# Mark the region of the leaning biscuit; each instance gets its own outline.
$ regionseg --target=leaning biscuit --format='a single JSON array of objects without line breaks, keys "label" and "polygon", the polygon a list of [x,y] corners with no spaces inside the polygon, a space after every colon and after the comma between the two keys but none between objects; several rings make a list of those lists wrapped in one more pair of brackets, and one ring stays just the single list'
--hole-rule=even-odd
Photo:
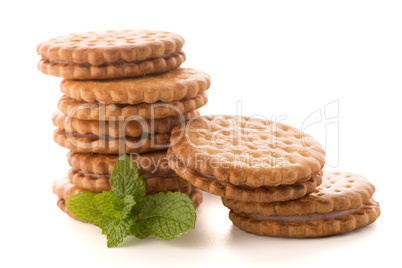
[{"label": "leaning biscuit", "polygon": [[67,133],[64,130],[56,129],[53,136],[55,142],[61,146],[74,152],[83,153],[115,154],[122,154],[141,153],[157,151],[166,149],[169,145],[169,134],[163,134],[145,135],[144,137],[136,138],[127,137],[118,139],[110,137],[100,137],[93,135],[85,135],[85,136],[77,134]]},{"label": "leaning biscuit", "polygon": [[290,237],[317,237],[333,235],[348,232],[374,222],[380,216],[380,211],[379,204],[372,197],[374,190],[374,186],[363,177],[353,173],[324,171],[323,182],[314,193],[296,200],[281,202],[265,203],[247,202],[222,198],[223,204],[230,209],[229,217],[232,221],[234,225],[245,231],[261,235],[281,236]]},{"label": "leaning biscuit", "polygon": [[64,79],[60,85],[61,90],[65,95],[82,102],[96,103],[100,102],[104,104],[119,103],[131,104],[163,102],[171,102],[195,97],[209,88],[210,84],[210,79],[209,75],[199,70],[187,68],[178,68],[162,74],[144,76],[133,78],[102,80],[72,80]]},{"label": "leaning biscuit", "polygon": [[[215,195],[232,199],[253,202],[266,202],[285,201],[299,198],[313,192],[322,181],[322,173],[320,172],[309,179],[305,181],[300,181],[294,184],[274,186],[264,186],[255,188],[244,186],[237,186],[227,182],[221,182],[210,177],[207,177],[199,172],[184,166],[183,163],[172,157],[169,160],[169,164],[179,176],[185,179],[197,188]],[[170,148],[167,152],[170,153]]]},{"label": "leaning biscuit", "polygon": [[57,106],[60,111],[70,117],[85,120],[119,121],[127,120],[130,121],[137,121],[145,119],[152,119],[163,118],[173,116],[177,116],[182,114],[191,112],[205,105],[208,100],[207,95],[205,92],[195,96],[194,98],[184,99],[168,103],[158,102],[152,104],[144,103],[134,105],[120,104],[109,104],[105,105],[100,103],[90,103],[80,102],[64,95],[60,99]]},{"label": "leaning biscuit", "polygon": [[[183,126],[179,126],[173,129],[171,137],[171,144],[168,155],[175,162],[179,161],[185,167],[208,179],[240,186],[258,187],[265,186],[277,186],[283,184],[293,184],[300,181],[305,181],[320,172],[325,162],[325,153],[321,145],[310,136],[295,128],[279,123],[257,118],[236,116],[215,116],[211,115],[196,117],[190,120]],[[184,179],[192,181],[191,173],[183,173],[173,164],[172,169],[183,175]]]},{"label": "leaning biscuit", "polygon": [[143,30],[127,30],[119,31],[92,32],[73,34],[57,37],[41,43],[37,47],[37,53],[42,57],[38,64],[38,69],[46,74],[62,77],[68,79],[101,79],[138,76],[148,74],[165,72],[179,67],[185,60],[185,55],[181,50],[184,44],[184,39],[178,34],[167,32]]}]

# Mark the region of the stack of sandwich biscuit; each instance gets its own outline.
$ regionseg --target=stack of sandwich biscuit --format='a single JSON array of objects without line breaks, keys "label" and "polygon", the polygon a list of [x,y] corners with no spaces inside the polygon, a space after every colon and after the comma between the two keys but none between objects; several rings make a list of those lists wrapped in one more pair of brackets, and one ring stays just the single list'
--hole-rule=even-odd
[{"label": "stack of sandwich biscuit", "polygon": [[174,128],[171,137],[171,146],[168,151],[169,165],[177,174],[195,186],[202,190],[222,197],[223,204],[230,209],[229,217],[235,226],[253,234],[292,237],[319,237],[348,232],[374,222],[380,214],[379,204],[373,200],[374,186],[363,177],[352,173],[322,171],[325,161],[325,153],[321,145],[310,136],[293,127],[263,119],[238,116],[211,116],[198,117],[185,125]]},{"label": "stack of sandwich biscuit", "polygon": [[210,77],[205,73],[196,69],[180,68],[186,57],[182,49],[185,40],[176,33],[142,30],[91,32],[79,34],[72,34],[51,39],[38,45],[37,51],[41,58],[37,68],[44,73],[65,78],[61,83],[61,90],[64,95],[59,99],[58,110],[53,115],[53,124],[58,127],[54,133],[54,140],[60,145],[70,150],[68,161],[71,167],[67,177],[54,181],[53,191],[59,197],[58,206],[67,213],[64,201],[74,194],[84,191],[99,192],[111,189],[109,178],[114,164],[121,154],[128,154],[144,179],[148,194],[171,191],[179,191],[189,194],[196,207],[202,202],[202,193],[186,181],[179,177],[169,168],[166,156],[171,130],[176,126],[182,125],[185,121],[199,114],[198,109],[206,104],[207,96],[205,92],[210,87]]}]

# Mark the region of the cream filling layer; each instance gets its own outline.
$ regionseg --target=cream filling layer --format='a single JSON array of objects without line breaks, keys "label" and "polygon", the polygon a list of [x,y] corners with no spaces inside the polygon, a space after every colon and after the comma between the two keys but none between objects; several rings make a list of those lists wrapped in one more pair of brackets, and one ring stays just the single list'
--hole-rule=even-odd
[{"label": "cream filling layer", "polygon": [[265,216],[258,214],[250,214],[244,213],[240,215],[263,221],[268,220],[272,221],[285,222],[295,222],[318,221],[322,221],[336,219],[340,218],[345,216],[354,214],[362,209],[364,205],[361,205],[359,208],[355,209],[350,209],[342,211],[334,211],[327,213],[315,213],[307,215],[299,215],[285,216],[277,215],[269,216]]},{"label": "cream filling layer", "polygon": [[90,63],[80,63],[64,61],[57,61],[49,59],[46,59],[46,61],[52,63],[57,64],[74,65],[78,64],[84,66],[106,66],[115,64],[128,63],[132,63],[137,64],[148,61],[160,58],[167,58],[173,55],[174,54],[165,54],[161,56],[156,58],[150,58],[142,60],[138,60],[130,61],[120,60],[113,62],[106,62],[102,64],[99,65],[95,65]]}]

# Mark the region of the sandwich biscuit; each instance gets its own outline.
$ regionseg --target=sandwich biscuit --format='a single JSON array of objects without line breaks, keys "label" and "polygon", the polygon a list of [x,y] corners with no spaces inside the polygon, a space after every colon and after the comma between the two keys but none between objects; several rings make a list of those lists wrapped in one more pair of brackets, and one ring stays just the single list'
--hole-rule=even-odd
[{"label": "sandwich biscuit", "polygon": [[230,183],[236,186],[257,188],[264,186],[273,186],[286,185],[308,180],[320,172],[325,162],[325,153],[320,144],[309,135],[304,133],[297,129],[280,123],[258,118],[234,116],[209,116],[196,117],[188,121],[185,125],[174,128],[170,139],[171,145],[168,151],[169,164],[175,172],[198,188],[198,176],[211,182]]},{"label": "sandwich biscuit", "polygon": [[101,80],[72,80],[64,79],[60,85],[61,90],[64,95],[82,102],[110,104],[114,103],[123,104],[156,103],[154,102],[171,102],[180,100],[193,98],[207,90],[210,85],[210,79],[209,75],[199,70],[187,68],[178,68],[162,74],[156,74],[132,78]]},{"label": "sandwich biscuit", "polygon": [[185,61],[185,53],[181,50],[184,44],[184,39],[179,35],[174,33],[168,32],[144,30],[126,30],[122,31],[115,31],[93,32],[71,34],[54,38],[41,43],[37,47],[37,53],[42,57],[38,64],[38,69],[43,73],[68,79],[101,79],[131,77],[164,72],[177,68]]},{"label": "sandwich biscuit", "polygon": [[82,135],[75,133],[66,133],[64,130],[56,129],[53,136],[55,142],[61,146],[74,152],[83,153],[115,154],[120,154],[143,153],[164,150],[169,147],[169,141],[170,133],[160,134],[147,134],[141,137],[133,137],[115,138],[107,136],[105,137],[100,137],[92,134]]},{"label": "sandwich biscuit", "polygon": [[225,198],[222,198],[223,204],[230,209],[229,217],[235,226],[245,231],[256,234],[261,235],[292,237],[314,237],[329,236],[352,231],[353,230],[367,225],[375,221],[380,216],[380,211],[379,204],[372,197],[375,190],[374,186],[365,178],[357,174],[345,172],[340,172],[324,171],[323,182],[316,191],[302,198],[290,201],[267,203],[247,202]]},{"label": "sandwich biscuit", "polygon": [[166,118],[164,117],[176,116],[194,111],[206,104],[208,100],[206,93],[204,92],[197,95],[193,98],[179,100],[168,103],[158,102],[150,104],[148,103],[142,103],[134,105],[124,104],[113,104],[91,103],[81,102],[72,98],[63,95],[60,99],[57,106],[60,111],[70,117],[85,120],[117,121],[129,120],[130,121],[134,120],[151,119]]},{"label": "sandwich biscuit", "polygon": [[159,133],[170,133],[173,128],[194,117],[199,115],[199,110],[195,110],[181,115],[155,119],[142,119],[127,121],[108,121],[86,120],[79,119],[67,116],[67,115],[59,111],[54,112],[52,118],[53,124],[60,129],[70,133],[76,133],[83,135],[92,134],[98,136],[109,136],[115,138],[128,136],[129,137],[139,137],[146,133],[154,134]]}]

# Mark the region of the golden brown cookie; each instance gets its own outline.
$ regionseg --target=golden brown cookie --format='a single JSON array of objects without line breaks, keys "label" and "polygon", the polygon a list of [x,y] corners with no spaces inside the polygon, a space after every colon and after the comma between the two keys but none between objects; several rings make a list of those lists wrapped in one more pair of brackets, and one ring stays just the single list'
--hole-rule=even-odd
[{"label": "golden brown cookie", "polygon": [[186,59],[184,52],[180,52],[153,59],[143,61],[123,62],[119,61],[113,64],[106,64],[97,66],[93,65],[79,64],[60,62],[55,62],[41,59],[38,63],[37,67],[42,73],[67,79],[79,79],[83,80],[90,79],[109,79],[114,78],[135,77],[145,75],[165,72],[179,67]]},{"label": "golden brown cookie", "polygon": [[81,135],[73,133],[66,133],[64,130],[56,129],[53,136],[55,142],[61,146],[75,152],[82,153],[116,154],[122,154],[141,153],[165,150],[169,145],[169,134],[163,134],[145,135],[144,137],[134,138],[129,137],[116,139],[111,137],[99,137],[91,134],[87,135]]},{"label": "golden brown cookie", "polygon": [[[119,155],[107,154],[99,154],[83,153],[69,152],[67,156],[68,162],[70,166],[74,169],[80,170],[85,173],[100,174],[98,175],[108,174],[112,174],[113,167],[119,158]],[[129,154],[132,163],[136,166],[140,174],[161,174],[166,175],[175,173],[168,165],[168,160],[166,154],[166,150],[160,151],[147,153],[135,154]]]},{"label": "golden brown cookie", "polygon": [[170,102],[186,99],[193,98],[207,90],[210,85],[210,79],[209,75],[199,70],[186,68],[178,68],[162,74],[144,76],[133,78],[102,80],[85,80],[81,81],[64,79],[61,83],[60,88],[65,95],[82,102],[112,104],[112,103],[123,104],[137,104],[141,103]]},{"label": "golden brown cookie", "polygon": [[[68,162],[73,169],[80,170],[85,173],[92,174],[106,175],[112,173],[113,167],[119,158],[119,155],[107,154],[78,153],[75,152],[69,152],[67,156]],[[140,174],[161,174],[166,175],[175,173],[169,166],[166,154],[166,150],[154,152],[137,154],[129,154],[132,163],[136,166]]]},{"label": "golden brown cookie", "polygon": [[321,185],[312,193],[302,198],[285,202],[261,203],[244,202],[237,200],[231,200],[223,197],[224,205],[238,213],[260,214],[264,216],[280,215],[280,216],[303,215],[318,213],[329,213],[333,211],[338,211],[358,208],[369,201],[374,193],[375,188],[365,177],[349,172],[342,172],[324,171]]},{"label": "golden brown cookie", "polygon": [[[72,168],[68,173],[68,177],[71,183],[80,188],[93,192],[109,191],[111,187],[109,180],[114,165],[119,158],[119,155],[91,154],[68,152],[68,161]],[[170,169],[166,155],[166,151],[162,151],[140,154],[131,154],[130,157],[132,163],[136,166],[146,185],[147,191],[152,192],[167,191],[175,189],[179,189],[191,185],[185,180],[179,177],[174,171]]]},{"label": "golden brown cookie", "polygon": [[[106,174],[102,175],[84,173],[80,170],[70,169],[68,173],[68,177],[71,183],[80,188],[87,191],[95,192],[110,191],[112,188],[109,182],[110,176]],[[144,180],[146,186],[147,192],[157,192],[164,191],[177,190],[187,188],[191,185],[186,181],[175,174],[175,173],[163,175],[161,174],[140,174]]]},{"label": "golden brown cookie", "polygon": [[145,119],[151,119],[163,118],[173,116],[179,116],[183,114],[191,112],[205,105],[208,101],[207,94],[204,92],[193,98],[179,100],[168,103],[158,102],[152,104],[144,103],[134,105],[122,104],[110,104],[106,105],[99,103],[90,103],[80,102],[64,95],[60,99],[57,106],[59,110],[70,117],[86,120],[118,121],[128,120],[126,121],[137,121]]},{"label": "golden brown cookie", "polygon": [[172,159],[171,168],[181,174],[188,181],[193,180],[190,176],[194,172],[185,172],[176,166],[187,168],[208,179],[240,186],[258,187],[265,186],[277,186],[283,184],[293,184],[300,181],[306,181],[319,172],[325,164],[325,153],[320,144],[309,135],[304,133],[297,129],[280,123],[258,118],[234,116],[215,116],[211,115],[196,117],[188,121],[185,126],[179,126],[173,129],[171,139],[171,146],[168,152],[168,157]]},{"label": "golden brown cookie", "polygon": [[140,30],[127,30],[123,31],[90,32],[73,34],[57,37],[41,43],[37,47],[37,53],[42,57],[38,64],[38,69],[44,73],[69,79],[101,79],[138,76],[148,74],[165,72],[179,67],[185,59],[185,55],[181,50],[184,44],[184,39],[179,35],[174,33],[158,31]]},{"label": "golden brown cookie", "polygon": [[227,182],[222,182],[203,175],[197,171],[186,167],[179,161],[172,157],[169,160],[169,165],[174,168],[175,172],[181,177],[185,179],[197,188],[215,195],[232,199],[253,202],[266,202],[285,201],[299,198],[313,192],[322,181],[322,173],[320,172],[308,180],[304,181],[300,181],[294,184],[289,185],[269,186],[264,186],[255,188],[246,186],[237,186]]},{"label": "golden brown cookie", "polygon": [[71,117],[70,117],[59,111],[54,112],[52,118],[53,124],[62,130],[72,133],[77,133],[82,135],[91,134],[98,136],[110,136],[115,138],[128,136],[129,137],[138,137],[142,136],[144,132],[152,134],[159,133],[170,133],[173,128],[183,123],[193,117],[199,115],[199,110],[195,110],[178,116],[172,116],[164,118],[126,121],[109,121],[87,120],[83,120]]},{"label": "golden brown cookie", "polygon": [[232,221],[234,225],[245,231],[261,235],[283,236],[290,237],[316,237],[333,235],[350,231],[362,227],[375,221],[380,216],[380,211],[379,204],[372,197],[374,190],[374,186],[363,177],[353,173],[324,171],[323,182],[315,192],[299,199],[283,202],[264,203],[248,202],[222,198],[223,204],[230,209],[229,217]]}]

